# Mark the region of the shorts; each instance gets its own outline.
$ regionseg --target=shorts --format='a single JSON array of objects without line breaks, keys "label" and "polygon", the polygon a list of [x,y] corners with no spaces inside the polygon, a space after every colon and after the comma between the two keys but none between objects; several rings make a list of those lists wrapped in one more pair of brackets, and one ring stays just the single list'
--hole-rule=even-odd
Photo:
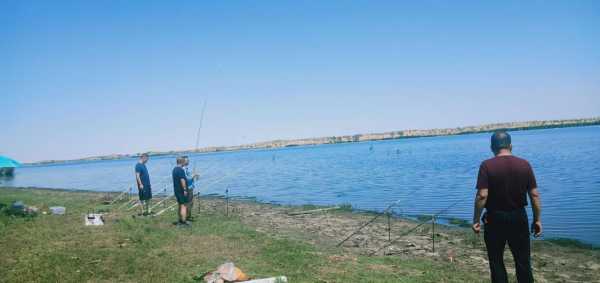
[{"label": "shorts", "polygon": [[186,204],[188,200],[187,196],[184,195],[183,191],[175,191],[175,196],[178,204]]},{"label": "shorts", "polygon": [[193,189],[188,189],[187,192],[187,202],[190,203],[193,201],[194,194]]},{"label": "shorts", "polygon": [[145,187],[141,190],[138,190],[139,199],[142,200],[142,201],[151,199],[152,197],[151,187],[147,186],[143,186]]}]

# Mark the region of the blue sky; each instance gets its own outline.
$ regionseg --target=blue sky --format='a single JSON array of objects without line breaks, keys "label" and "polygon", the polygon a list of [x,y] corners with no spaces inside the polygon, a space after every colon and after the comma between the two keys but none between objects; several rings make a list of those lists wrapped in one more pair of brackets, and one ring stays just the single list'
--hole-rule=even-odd
[{"label": "blue sky", "polygon": [[494,122],[600,116],[600,2],[592,1],[329,1],[1,1],[0,7],[0,83],[2,136],[0,140],[0,153],[25,161],[74,158],[105,154],[193,148],[203,100],[208,100],[201,146],[232,145],[275,139],[338,135],[417,128],[453,127]]}]

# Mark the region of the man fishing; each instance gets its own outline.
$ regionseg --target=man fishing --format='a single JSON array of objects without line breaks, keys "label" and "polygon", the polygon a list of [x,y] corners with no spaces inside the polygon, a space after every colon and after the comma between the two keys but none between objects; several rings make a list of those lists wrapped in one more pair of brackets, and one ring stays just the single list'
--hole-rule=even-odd
[{"label": "man fishing", "polygon": [[189,157],[187,156],[183,156],[185,159],[184,171],[185,171],[187,183],[187,205],[186,203],[187,209],[186,207],[187,213],[186,220],[188,221],[192,221],[194,220],[192,215],[194,198],[194,194],[195,182],[198,178],[199,175],[194,173],[189,170]]},{"label": "man fishing", "polygon": [[145,165],[149,159],[149,155],[146,153],[140,154],[140,156],[138,161],[135,166],[135,174],[138,191],[139,199],[142,205],[143,215],[147,215],[151,214],[149,205],[152,197],[151,185],[148,171]]},{"label": "man fishing", "polygon": [[486,211],[482,219],[484,226],[484,238],[487,249],[492,282],[508,282],[506,270],[503,259],[505,244],[507,243],[513,255],[518,282],[533,282],[530,254],[531,250],[528,219],[525,209],[528,194],[531,201],[533,213],[533,222],[531,229],[535,237],[539,237],[542,232],[540,195],[538,191],[535,177],[531,166],[527,161],[512,155],[511,136],[505,131],[496,131],[491,138],[491,149],[496,156],[481,163],[476,186],[477,192],[475,199],[472,230],[478,235],[481,229],[480,218],[484,207]]},{"label": "man fishing", "polygon": [[188,180],[185,171],[186,161],[187,159],[183,156],[179,156],[176,160],[177,166],[173,169],[172,174],[174,190],[174,194],[176,198],[178,205],[178,215],[179,217],[177,225],[181,227],[189,227],[189,223],[187,220],[188,215],[187,211],[188,197]]}]

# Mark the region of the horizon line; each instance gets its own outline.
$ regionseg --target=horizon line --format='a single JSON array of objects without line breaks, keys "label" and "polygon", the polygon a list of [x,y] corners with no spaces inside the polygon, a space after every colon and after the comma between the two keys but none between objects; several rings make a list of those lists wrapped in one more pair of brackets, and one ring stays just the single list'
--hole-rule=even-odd
[{"label": "horizon line", "polygon": [[117,153],[105,155],[84,157],[80,158],[60,160],[46,160],[22,163],[25,165],[29,165],[59,163],[78,161],[110,160],[136,157],[143,153],[147,153],[152,156],[156,156],[187,153],[204,153],[230,151],[237,151],[253,149],[271,149],[295,146],[304,146],[324,144],[346,143],[422,137],[441,136],[445,136],[489,132],[502,129],[511,130],[530,130],[544,128],[554,128],[583,126],[600,125],[600,116],[594,117],[566,119],[542,120],[536,120],[509,122],[503,122],[445,128],[415,129],[409,129],[390,131],[375,133],[361,133],[349,135],[312,137],[292,139],[276,139],[245,144],[226,146],[208,146],[195,149],[156,151],[151,151],[121,154]]}]

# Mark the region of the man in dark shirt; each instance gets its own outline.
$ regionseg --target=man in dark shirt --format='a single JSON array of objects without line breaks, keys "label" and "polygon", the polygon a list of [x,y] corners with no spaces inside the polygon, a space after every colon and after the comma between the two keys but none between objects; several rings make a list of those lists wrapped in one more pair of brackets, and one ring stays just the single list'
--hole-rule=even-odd
[{"label": "man in dark shirt", "polygon": [[512,155],[511,137],[506,131],[496,131],[491,138],[491,149],[496,157],[483,161],[479,169],[472,230],[478,234],[481,228],[480,219],[484,207],[486,212],[482,219],[484,223],[484,237],[487,249],[492,282],[508,282],[506,270],[503,259],[505,244],[507,243],[513,255],[518,282],[533,282],[530,257],[530,241],[528,220],[525,208],[528,194],[531,200],[533,211],[533,220],[532,231],[537,238],[542,232],[540,199],[535,177],[530,164],[525,160]]},{"label": "man in dark shirt", "polygon": [[178,165],[173,169],[172,174],[174,189],[174,194],[176,198],[179,207],[178,212],[179,219],[178,224],[180,226],[189,226],[189,222],[186,220],[187,216],[188,190],[187,176],[186,176],[184,168],[186,161],[186,157],[177,157],[176,161]]},{"label": "man in dark shirt", "polygon": [[193,221],[194,219],[192,215],[193,206],[194,198],[194,193],[195,181],[198,179],[199,175],[195,173],[190,172],[189,169],[189,157],[187,156],[183,156],[184,159],[185,157],[185,162],[183,168],[186,174],[187,186],[187,201],[186,205],[187,215],[186,221]]},{"label": "man in dark shirt", "polygon": [[135,167],[136,183],[137,183],[139,198],[142,205],[144,215],[148,215],[150,213],[149,204],[151,200],[152,196],[150,180],[149,176],[148,171],[145,165],[149,158],[148,154],[143,153],[140,157],[138,162]]}]

